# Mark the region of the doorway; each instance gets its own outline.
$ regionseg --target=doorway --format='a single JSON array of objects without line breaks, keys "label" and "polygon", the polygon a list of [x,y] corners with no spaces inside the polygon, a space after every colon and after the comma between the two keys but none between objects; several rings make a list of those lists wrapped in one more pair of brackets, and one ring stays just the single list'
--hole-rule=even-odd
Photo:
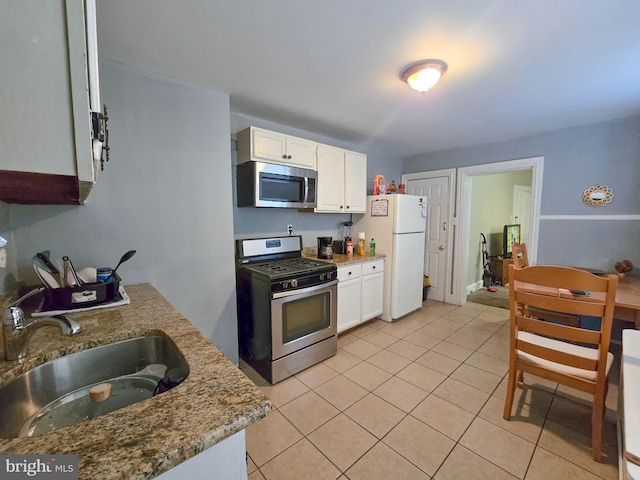
[{"label": "doorway", "polygon": [[458,170],[457,182],[459,211],[458,216],[458,234],[455,241],[459,252],[457,266],[454,270],[453,279],[454,303],[460,305],[465,303],[467,294],[466,286],[469,280],[469,263],[472,259],[470,255],[470,242],[476,241],[471,230],[472,212],[472,181],[474,177],[496,173],[511,172],[521,170],[531,170],[530,215],[527,227],[528,235],[528,251],[530,263],[535,263],[537,255],[537,250],[542,183],[542,177],[544,160],[543,156],[530,158],[462,168]]}]

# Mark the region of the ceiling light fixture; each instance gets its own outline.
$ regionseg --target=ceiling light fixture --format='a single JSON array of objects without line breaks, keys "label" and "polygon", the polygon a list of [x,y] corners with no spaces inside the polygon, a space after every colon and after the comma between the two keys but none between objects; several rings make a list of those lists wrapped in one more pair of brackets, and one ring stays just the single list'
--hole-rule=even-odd
[{"label": "ceiling light fixture", "polygon": [[405,69],[401,76],[402,80],[409,84],[410,87],[422,93],[424,93],[434,86],[438,82],[441,77],[447,70],[447,65],[444,61],[431,59],[418,62],[411,65]]}]

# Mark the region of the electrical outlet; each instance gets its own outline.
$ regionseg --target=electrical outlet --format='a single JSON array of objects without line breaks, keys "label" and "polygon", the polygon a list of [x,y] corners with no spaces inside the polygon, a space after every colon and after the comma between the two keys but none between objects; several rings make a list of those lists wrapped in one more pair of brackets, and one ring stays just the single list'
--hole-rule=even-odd
[{"label": "electrical outlet", "polygon": [[289,235],[293,235],[293,226],[292,224],[288,224],[287,227],[287,232]]}]

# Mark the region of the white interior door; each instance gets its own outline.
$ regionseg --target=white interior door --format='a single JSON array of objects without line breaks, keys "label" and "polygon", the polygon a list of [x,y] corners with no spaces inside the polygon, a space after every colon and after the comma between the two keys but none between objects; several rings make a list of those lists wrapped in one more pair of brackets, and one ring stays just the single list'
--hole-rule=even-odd
[{"label": "white interior door", "polygon": [[430,178],[414,179],[407,180],[407,194],[427,197],[427,217],[424,268],[425,274],[429,276],[431,285],[428,295],[429,299],[441,302],[445,302],[446,286],[446,275],[448,240],[448,227],[447,222],[449,217],[450,199],[450,176]]},{"label": "white interior door", "polygon": [[515,224],[521,224],[521,243],[529,244],[530,221],[531,215],[531,186],[514,185],[513,208],[513,220]]}]

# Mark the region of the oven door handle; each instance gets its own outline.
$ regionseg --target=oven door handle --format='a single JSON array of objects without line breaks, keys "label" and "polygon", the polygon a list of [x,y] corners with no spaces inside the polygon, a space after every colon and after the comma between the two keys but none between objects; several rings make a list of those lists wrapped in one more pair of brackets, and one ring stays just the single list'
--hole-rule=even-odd
[{"label": "oven door handle", "polygon": [[337,284],[339,280],[335,280],[319,285],[305,288],[282,292],[275,293],[272,295],[272,299],[277,299],[291,296],[296,295],[304,294],[320,290],[325,289],[332,286]]}]

